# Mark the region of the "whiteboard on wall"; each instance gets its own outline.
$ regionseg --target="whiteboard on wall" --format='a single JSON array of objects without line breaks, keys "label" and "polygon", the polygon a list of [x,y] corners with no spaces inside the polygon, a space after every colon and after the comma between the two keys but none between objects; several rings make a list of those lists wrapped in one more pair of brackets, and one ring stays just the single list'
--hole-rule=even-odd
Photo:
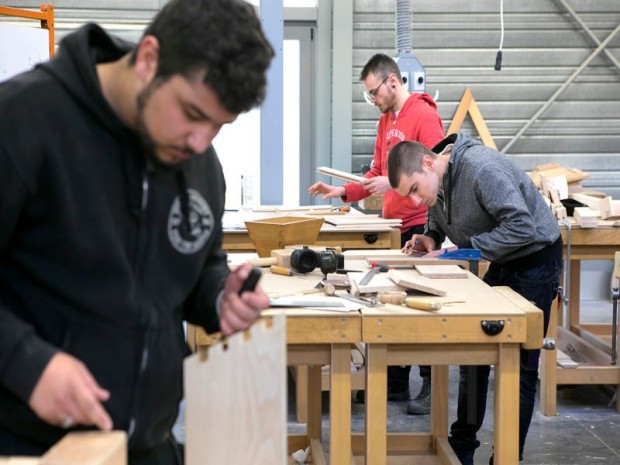
[{"label": "whiteboard on wall", "polygon": [[0,23],[0,64],[0,82],[34,67],[38,63],[45,61],[49,59],[49,35],[47,30],[39,27],[26,27]]}]

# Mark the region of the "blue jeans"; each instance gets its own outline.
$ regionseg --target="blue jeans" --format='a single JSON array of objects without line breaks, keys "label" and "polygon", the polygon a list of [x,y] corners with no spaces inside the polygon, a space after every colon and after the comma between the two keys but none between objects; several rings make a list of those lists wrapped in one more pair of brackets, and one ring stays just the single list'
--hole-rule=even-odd
[{"label": "blue jeans", "polygon": [[[457,419],[451,426],[449,442],[462,463],[473,463],[473,453],[480,443],[476,438],[476,434],[482,425],[485,413],[490,370],[490,366],[479,366],[475,367],[461,366],[457,410]],[[558,294],[559,278],[562,268],[562,259],[560,258],[541,266],[525,270],[515,271],[509,270],[498,264],[492,264],[484,277],[484,281],[491,286],[507,286],[535,304],[544,313],[544,334],[546,334],[549,322],[550,312],[553,301]],[[540,350],[527,350],[521,349],[520,376],[519,435],[519,456],[522,460],[525,441],[534,409]],[[472,387],[475,391],[475,413],[468,410],[468,390],[470,382],[476,383]]]}]

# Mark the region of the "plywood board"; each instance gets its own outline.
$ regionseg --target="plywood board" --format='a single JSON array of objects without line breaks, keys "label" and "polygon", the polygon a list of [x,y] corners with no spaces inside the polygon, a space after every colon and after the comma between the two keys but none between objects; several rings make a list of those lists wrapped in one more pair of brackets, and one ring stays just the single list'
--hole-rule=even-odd
[{"label": "plywood board", "polygon": [[381,218],[375,215],[345,215],[343,216],[324,217],[324,221],[331,224],[338,226],[365,225],[400,226],[402,224],[402,220],[396,219],[387,219]]},{"label": "plywood board", "polygon": [[298,206],[268,205],[262,205],[258,206],[254,206],[252,209],[253,212],[274,212],[278,213],[289,212],[300,212],[304,213],[321,212],[330,212],[334,208],[330,205],[320,205]]},{"label": "plywood board", "polygon": [[406,272],[395,270],[389,270],[387,273],[388,277],[396,284],[407,289],[412,289],[428,293],[434,295],[442,296],[446,295],[446,291],[438,287],[436,283],[429,279],[421,276],[416,271]]},{"label": "plywood board", "polygon": [[221,464],[266,464],[283,465],[287,463],[287,442],[286,429],[287,413],[286,390],[286,339],[285,316],[279,315],[272,320],[272,327],[268,328],[265,321],[256,322],[248,333],[236,333],[226,341],[226,348],[222,343],[209,347],[206,361],[200,361],[198,353],[187,358],[184,363],[184,378],[186,409],[186,428],[185,461],[186,465]]},{"label": "plywood board", "polygon": [[463,269],[456,265],[415,265],[416,270],[420,273],[421,276],[432,279],[467,279],[467,272]]}]

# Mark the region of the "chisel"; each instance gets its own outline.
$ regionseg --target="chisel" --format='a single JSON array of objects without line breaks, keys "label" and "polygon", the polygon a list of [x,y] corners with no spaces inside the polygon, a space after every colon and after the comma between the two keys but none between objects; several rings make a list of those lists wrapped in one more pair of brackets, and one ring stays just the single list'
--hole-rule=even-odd
[{"label": "chisel", "polygon": [[293,272],[291,269],[284,267],[276,265],[271,265],[270,268],[271,273],[286,276],[304,276],[304,274],[300,273]]},{"label": "chisel", "polygon": [[396,305],[401,305],[403,304],[410,308],[429,311],[435,311],[441,309],[442,305],[441,302],[434,301],[430,301],[422,299],[407,297],[401,293],[389,294],[386,293],[381,295],[379,299],[381,303],[388,303]]}]

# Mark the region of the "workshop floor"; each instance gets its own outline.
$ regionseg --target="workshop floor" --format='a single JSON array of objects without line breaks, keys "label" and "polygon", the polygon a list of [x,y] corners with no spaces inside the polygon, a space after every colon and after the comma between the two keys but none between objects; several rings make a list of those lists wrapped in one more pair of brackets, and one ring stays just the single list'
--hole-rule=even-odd
[{"label": "workshop floor", "polygon": [[[593,464],[620,465],[620,415],[610,403],[614,392],[610,386],[590,385],[559,386],[557,399],[558,415],[550,417],[541,414],[537,403],[528,436],[522,465],[576,465]],[[389,402],[388,407],[388,432],[429,431],[429,416],[410,416],[406,412],[407,402]],[[491,403],[488,404],[485,423],[478,436],[482,444],[476,453],[475,460],[476,465],[486,465],[492,452],[493,419]],[[611,322],[611,303],[607,301],[583,301],[582,307],[583,322]],[[305,432],[305,424],[295,423],[294,382],[289,382],[289,405],[288,432],[297,433]],[[451,421],[456,417],[456,395],[458,383],[458,367],[450,367],[450,400],[449,411]],[[364,432],[364,405],[356,402],[352,396],[352,429],[357,432]],[[328,449],[329,413],[328,398],[324,392],[323,401],[323,444]],[[416,366],[411,371],[410,387],[412,396],[416,395],[420,388],[421,383]],[[491,379],[490,385],[489,402],[493,401]]]}]

